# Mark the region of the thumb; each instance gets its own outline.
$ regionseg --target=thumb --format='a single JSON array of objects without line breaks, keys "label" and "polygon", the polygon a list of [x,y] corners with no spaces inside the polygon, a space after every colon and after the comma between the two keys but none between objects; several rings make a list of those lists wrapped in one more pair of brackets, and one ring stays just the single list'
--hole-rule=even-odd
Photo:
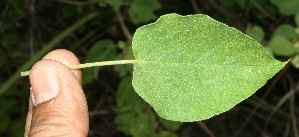
[{"label": "thumb", "polygon": [[[33,67],[29,76],[32,89],[31,96],[31,106],[28,108],[30,109],[27,116],[26,129],[25,136],[87,136],[88,132],[88,114],[87,105],[84,93],[81,86],[81,78],[77,78],[78,74],[74,74],[73,72],[60,62],[54,60],[58,59],[51,60],[51,56],[56,53],[61,54],[53,57],[64,55],[60,52],[69,52],[67,51],[54,51],[48,54],[44,59],[36,63]],[[65,62],[65,60],[61,62]]]}]

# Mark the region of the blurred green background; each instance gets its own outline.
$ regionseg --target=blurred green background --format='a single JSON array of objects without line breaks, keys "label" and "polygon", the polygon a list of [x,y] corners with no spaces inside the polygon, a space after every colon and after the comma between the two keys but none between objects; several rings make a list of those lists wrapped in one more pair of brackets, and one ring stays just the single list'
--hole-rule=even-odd
[{"label": "blurred green background", "polygon": [[255,94],[229,111],[201,122],[183,123],[167,121],[157,116],[156,112],[136,94],[131,84],[132,66],[124,65],[91,68],[83,70],[83,86],[89,106],[90,124],[89,137],[96,137],[212,137],[216,136],[227,137],[237,136],[244,137],[266,136],[277,137],[299,137],[298,99],[299,79],[299,0],[0,0],[0,7],[0,121],[0,136],[11,137],[18,137],[23,136],[29,96],[29,82],[28,77],[20,77],[20,71],[29,70],[34,63],[51,50],[60,48],[67,49],[75,53],[82,63],[98,61],[126,59],[132,59],[131,40],[136,29],[141,26],[155,21],[159,16],[169,13],[177,13],[183,15],[200,13],[208,15],[215,19],[238,29],[260,42],[275,58],[284,61],[291,59],[290,63]]}]

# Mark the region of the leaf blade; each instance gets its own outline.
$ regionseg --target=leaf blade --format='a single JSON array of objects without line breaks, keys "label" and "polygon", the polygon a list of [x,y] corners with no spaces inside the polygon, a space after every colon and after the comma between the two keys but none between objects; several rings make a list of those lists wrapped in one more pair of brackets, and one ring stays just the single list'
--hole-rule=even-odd
[{"label": "leaf blade", "polygon": [[[137,93],[155,109],[161,117],[169,120],[180,121],[194,121],[206,119],[226,111],[252,94],[284,66],[284,63],[274,60],[257,42],[235,29],[216,21],[205,15],[200,15],[182,16],[175,14],[170,14],[160,17],[157,22],[145,26],[138,29],[135,34],[133,40],[133,53],[138,62],[134,64],[133,79],[133,85]],[[241,88],[244,92],[236,92]],[[234,70],[239,68],[238,73]],[[231,97],[230,101],[225,98]],[[259,77],[262,73],[264,77]],[[250,82],[254,84],[246,84]]]}]

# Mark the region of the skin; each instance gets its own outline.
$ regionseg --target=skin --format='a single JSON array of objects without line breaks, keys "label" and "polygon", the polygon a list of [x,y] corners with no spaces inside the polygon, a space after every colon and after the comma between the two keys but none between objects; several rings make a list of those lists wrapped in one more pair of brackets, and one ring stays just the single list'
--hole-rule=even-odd
[{"label": "skin", "polygon": [[44,72],[45,68],[51,68],[58,78],[59,87],[57,96],[36,106],[34,106],[30,98],[29,103],[29,107],[27,116],[24,137],[32,137],[65,136],[80,137],[87,136],[89,127],[88,111],[86,99],[84,93],[82,89],[82,75],[81,70],[72,70],[68,69],[67,65],[71,65],[80,64],[78,59],[72,52],[62,49],[58,49],[60,50],[55,50],[49,53],[40,61],[35,64],[32,69],[29,77],[31,86],[32,86],[33,90],[38,88],[39,89],[48,90],[43,87],[38,87],[42,79],[39,77],[37,72]]}]

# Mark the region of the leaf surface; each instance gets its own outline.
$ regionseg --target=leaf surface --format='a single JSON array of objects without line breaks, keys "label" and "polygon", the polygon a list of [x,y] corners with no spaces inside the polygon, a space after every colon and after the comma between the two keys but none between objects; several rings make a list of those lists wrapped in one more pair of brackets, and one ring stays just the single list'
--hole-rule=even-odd
[{"label": "leaf surface", "polygon": [[178,121],[194,121],[203,120],[219,114],[228,110],[251,95],[258,89],[266,83],[266,81],[283,68],[286,64],[272,58],[261,46],[260,44],[237,30],[219,22],[205,15],[198,15],[182,16],[175,14],[163,15],[157,22],[139,28],[134,35],[133,42],[133,52],[137,61],[134,65],[133,78],[133,85],[137,93],[155,109],[161,117],[169,120]]}]

